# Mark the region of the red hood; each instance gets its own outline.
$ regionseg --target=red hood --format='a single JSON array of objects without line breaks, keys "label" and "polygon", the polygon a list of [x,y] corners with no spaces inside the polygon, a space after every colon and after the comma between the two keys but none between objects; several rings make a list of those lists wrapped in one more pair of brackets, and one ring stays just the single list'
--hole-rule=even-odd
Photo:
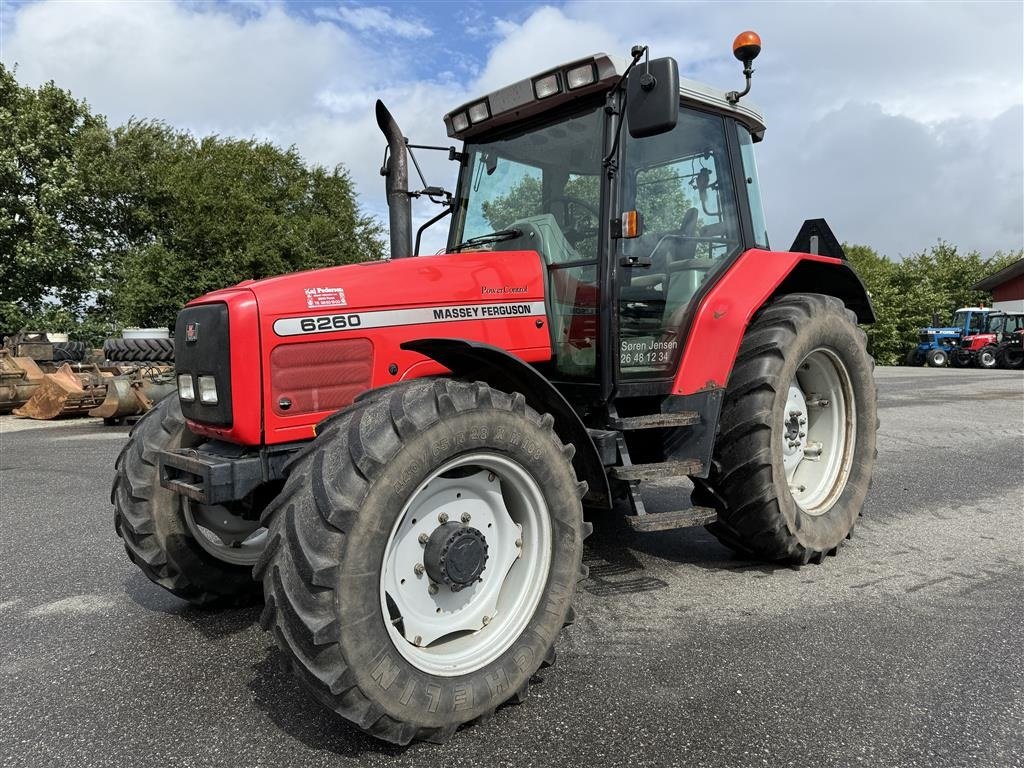
[{"label": "red hood", "polygon": [[192,303],[205,303],[239,290],[246,290],[255,294],[262,318],[327,311],[359,311],[433,305],[522,300],[543,300],[544,292],[541,263],[536,251],[518,252],[479,252],[376,261],[312,270],[259,280],[250,280],[200,297]]}]

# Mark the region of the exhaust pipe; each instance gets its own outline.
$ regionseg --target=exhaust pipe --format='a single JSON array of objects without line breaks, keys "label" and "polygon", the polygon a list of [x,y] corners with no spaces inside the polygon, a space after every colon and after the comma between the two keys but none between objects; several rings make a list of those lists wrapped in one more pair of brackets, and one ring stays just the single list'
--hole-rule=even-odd
[{"label": "exhaust pipe", "polygon": [[412,255],[412,228],[411,199],[408,188],[408,158],[405,140],[395,120],[381,100],[376,101],[376,116],[378,125],[386,138],[389,149],[389,159],[381,171],[386,178],[386,192],[389,211],[390,243],[391,258],[404,258]]}]

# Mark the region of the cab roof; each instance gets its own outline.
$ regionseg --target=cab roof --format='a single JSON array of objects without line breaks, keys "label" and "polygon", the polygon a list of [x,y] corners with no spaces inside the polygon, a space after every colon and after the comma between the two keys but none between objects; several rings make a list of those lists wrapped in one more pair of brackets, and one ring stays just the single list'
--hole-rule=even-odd
[{"label": "cab roof", "polygon": [[[621,80],[629,61],[601,52],[544,71],[464,103],[444,116],[448,136],[461,140],[549,111],[588,95],[607,91]],[[766,127],[762,112],[758,107],[745,99],[735,105],[728,102],[725,92],[696,81],[680,78],[680,94],[685,102],[701,106],[711,107],[720,112],[733,115],[750,130],[755,142],[763,138]],[[585,72],[589,64],[592,74],[590,82],[575,86],[569,73]],[[552,77],[557,90],[547,95],[537,84],[552,84]]]}]

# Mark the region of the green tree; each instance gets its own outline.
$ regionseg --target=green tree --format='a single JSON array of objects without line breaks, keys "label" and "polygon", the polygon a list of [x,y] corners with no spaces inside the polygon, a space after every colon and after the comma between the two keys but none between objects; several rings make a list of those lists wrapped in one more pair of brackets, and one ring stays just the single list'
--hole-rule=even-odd
[{"label": "green tree", "polygon": [[307,168],[294,147],[284,151],[266,142],[208,137],[201,140],[157,122],[132,122],[114,132],[107,177],[119,241],[114,247],[105,287],[114,319],[121,324],[173,324],[174,315],[183,303],[205,292],[245,280],[380,257],[383,253],[379,225],[358,211],[350,178],[340,166],[329,171],[321,167]]},{"label": "green tree", "polygon": [[1023,257],[1024,252],[1004,253],[999,252],[984,260],[976,250],[962,255],[955,246],[940,240],[935,246],[896,263],[864,245],[849,245],[845,247],[848,258],[864,282],[871,296],[876,315],[876,323],[866,329],[869,340],[869,348],[879,364],[891,365],[902,362],[907,352],[917,344],[919,328],[932,325],[933,314],[939,314],[941,324],[950,322],[952,313],[959,307],[975,305],[990,298],[987,293],[972,290],[971,286],[986,276]]},{"label": "green tree", "polygon": [[[684,183],[672,166],[661,166],[644,171],[643,212],[645,219],[645,230],[663,232],[678,228],[682,219],[682,214],[692,205],[684,191]],[[505,229],[518,219],[542,213],[542,185],[539,177],[526,176],[505,194],[482,204],[483,215],[495,230]],[[586,202],[594,211],[599,209],[599,185],[597,176],[573,176],[565,184],[564,196]],[[573,206],[572,215],[581,215],[580,206]]]},{"label": "green tree", "polygon": [[383,250],[379,225],[359,211],[350,177],[341,166],[331,169],[306,165],[294,147],[284,150],[269,143],[212,136],[200,139],[160,122],[135,121],[111,131],[102,116],[91,114],[89,107],[52,83],[33,89],[18,85],[14,72],[0,64],[0,333],[31,325],[42,330],[70,330],[94,343],[119,325],[172,325],[179,306],[195,296],[248,279],[381,257]]},{"label": "green tree", "polygon": [[103,118],[91,114],[87,106],[50,82],[36,89],[19,87],[13,72],[0,63],[0,331],[14,331],[42,316],[50,316],[55,323],[67,326],[85,309],[92,295],[97,265],[106,241],[104,229],[104,204],[93,173],[95,157],[104,150],[109,132]]}]

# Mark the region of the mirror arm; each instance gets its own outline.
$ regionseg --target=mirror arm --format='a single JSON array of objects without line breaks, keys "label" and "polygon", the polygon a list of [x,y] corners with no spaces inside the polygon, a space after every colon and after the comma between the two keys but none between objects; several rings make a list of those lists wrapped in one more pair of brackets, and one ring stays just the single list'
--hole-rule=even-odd
[{"label": "mirror arm", "polygon": [[418,256],[419,252],[422,233],[428,228],[453,212],[453,207],[449,206],[443,210],[439,214],[425,222],[417,231],[413,253],[414,256]]}]

